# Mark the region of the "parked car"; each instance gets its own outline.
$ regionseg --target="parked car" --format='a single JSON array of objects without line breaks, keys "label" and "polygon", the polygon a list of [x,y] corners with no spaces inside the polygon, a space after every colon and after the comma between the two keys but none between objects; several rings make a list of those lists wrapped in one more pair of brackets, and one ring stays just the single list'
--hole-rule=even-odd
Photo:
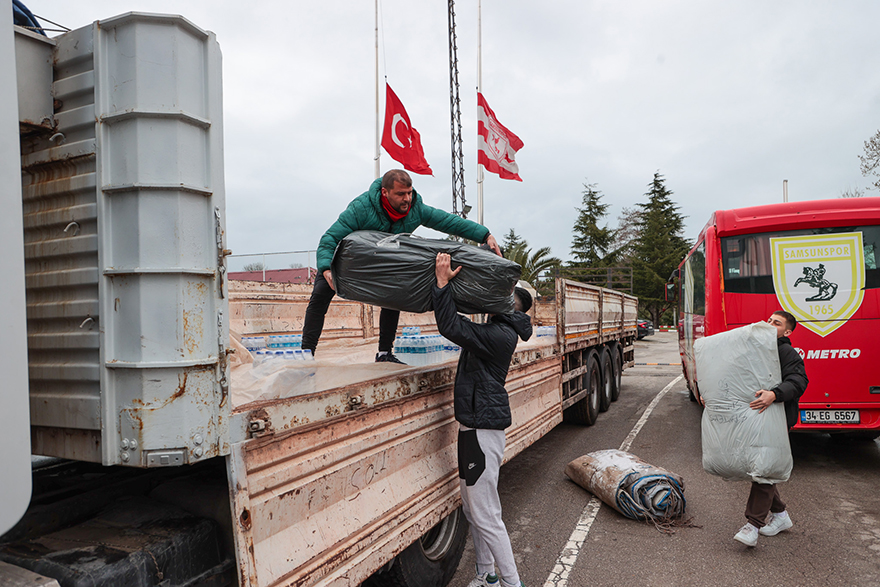
[{"label": "parked car", "polygon": [[640,340],[647,336],[654,334],[654,330],[652,322],[648,320],[639,319],[637,322],[637,338]]}]

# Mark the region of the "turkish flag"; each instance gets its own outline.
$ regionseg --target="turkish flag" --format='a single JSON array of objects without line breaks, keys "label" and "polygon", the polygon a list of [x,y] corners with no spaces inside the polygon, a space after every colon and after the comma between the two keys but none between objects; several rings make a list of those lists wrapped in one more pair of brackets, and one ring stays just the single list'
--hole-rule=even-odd
[{"label": "turkish flag", "polygon": [[417,174],[432,175],[432,171],[424,156],[419,133],[412,126],[409,118],[403,105],[386,82],[386,106],[384,130],[381,145],[393,159],[403,164],[405,169]]},{"label": "turkish flag", "polygon": [[500,178],[522,181],[518,173],[518,166],[514,160],[515,153],[523,147],[524,143],[512,132],[500,123],[486,101],[482,94],[478,92],[478,135],[477,139],[478,163],[483,165],[487,171],[499,174]]}]

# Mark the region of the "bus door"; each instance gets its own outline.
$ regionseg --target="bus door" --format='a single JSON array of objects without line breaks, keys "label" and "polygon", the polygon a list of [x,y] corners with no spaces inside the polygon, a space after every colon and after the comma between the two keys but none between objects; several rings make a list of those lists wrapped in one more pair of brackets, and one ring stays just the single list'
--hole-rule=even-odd
[{"label": "bus door", "polygon": [[688,388],[693,392],[695,368],[694,349],[695,340],[705,335],[705,308],[706,304],[705,295],[705,241],[701,241],[693,250],[683,263],[680,277],[681,289],[681,316],[682,324],[680,346],[684,370],[687,378]]}]

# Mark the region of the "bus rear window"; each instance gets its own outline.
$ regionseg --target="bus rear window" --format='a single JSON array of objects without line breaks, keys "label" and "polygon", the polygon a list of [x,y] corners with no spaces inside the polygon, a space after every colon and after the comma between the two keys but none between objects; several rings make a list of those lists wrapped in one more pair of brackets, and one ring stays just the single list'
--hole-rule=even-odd
[{"label": "bus rear window", "polygon": [[785,231],[728,237],[721,238],[724,287],[725,292],[740,293],[775,294],[772,275],[772,248],[770,242],[771,238],[792,236],[830,234],[850,232],[862,232],[866,271],[866,289],[880,288],[880,272],[876,264],[875,253],[880,245],[880,226],[865,226],[861,227],[840,227]]}]

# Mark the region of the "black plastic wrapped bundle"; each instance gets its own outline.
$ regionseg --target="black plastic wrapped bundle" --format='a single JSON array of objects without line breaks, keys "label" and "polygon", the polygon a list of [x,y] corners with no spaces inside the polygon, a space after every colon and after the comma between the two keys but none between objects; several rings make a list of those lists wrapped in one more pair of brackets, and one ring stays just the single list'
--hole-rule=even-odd
[{"label": "black plastic wrapped bundle", "polygon": [[394,235],[375,231],[357,231],[346,236],[337,247],[331,269],[337,294],[344,298],[387,308],[416,313],[432,311],[432,286],[435,282],[435,258],[440,251],[450,254],[452,268],[462,267],[461,271],[449,284],[458,311],[467,314],[484,313],[501,314],[514,312],[513,289],[522,274],[518,264],[471,245],[451,241],[419,238],[409,234]]}]

